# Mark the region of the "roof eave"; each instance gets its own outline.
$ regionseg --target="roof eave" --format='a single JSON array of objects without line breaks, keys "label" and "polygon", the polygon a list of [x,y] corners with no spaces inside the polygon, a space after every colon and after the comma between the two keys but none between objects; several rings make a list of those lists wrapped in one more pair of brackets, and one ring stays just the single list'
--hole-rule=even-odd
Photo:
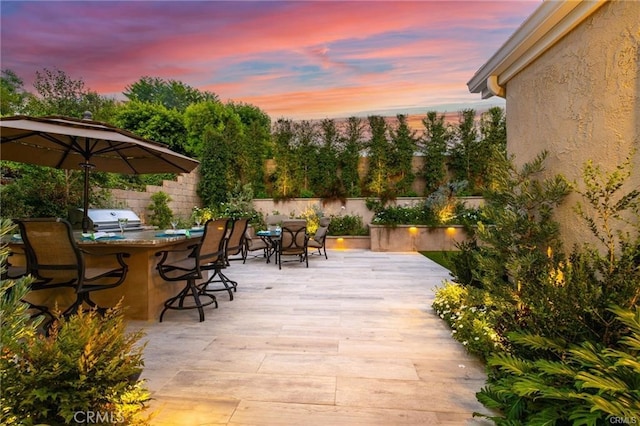
[{"label": "roof eave", "polygon": [[488,61],[478,70],[467,84],[470,93],[480,93],[484,100],[492,96],[506,97],[505,85],[514,76],[537,58],[609,0],[586,0],[580,1],[544,1]]}]

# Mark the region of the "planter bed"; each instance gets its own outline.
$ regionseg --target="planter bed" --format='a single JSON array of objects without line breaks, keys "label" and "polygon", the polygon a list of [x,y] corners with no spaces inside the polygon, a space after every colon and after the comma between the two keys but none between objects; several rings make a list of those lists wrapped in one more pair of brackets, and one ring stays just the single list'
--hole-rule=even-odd
[{"label": "planter bed", "polygon": [[456,250],[456,243],[468,240],[468,236],[461,225],[440,226],[408,225],[398,225],[394,227],[383,225],[369,225],[370,235],[370,249],[373,251],[387,251],[392,252],[415,251],[452,251]]},{"label": "planter bed", "polygon": [[370,249],[371,245],[369,236],[327,236],[325,244],[328,249]]}]

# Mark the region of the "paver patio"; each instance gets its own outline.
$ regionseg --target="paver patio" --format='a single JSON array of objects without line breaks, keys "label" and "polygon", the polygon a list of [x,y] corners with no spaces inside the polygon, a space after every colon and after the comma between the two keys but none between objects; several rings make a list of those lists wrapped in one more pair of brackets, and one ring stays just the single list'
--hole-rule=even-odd
[{"label": "paver patio", "polygon": [[143,377],[152,393],[151,411],[156,412],[153,425],[477,425],[489,423],[471,417],[474,411],[488,412],[474,397],[484,384],[485,376],[482,364],[465,353],[464,347],[450,337],[450,330],[432,311],[433,289],[449,276],[448,271],[417,253],[383,253],[364,250],[330,251],[328,260],[317,256],[311,257],[308,269],[296,262],[284,264],[282,270],[260,258],[232,262],[226,274],[240,283],[234,301],[229,301],[226,293],[218,293],[219,308],[207,307],[205,322],[198,323],[197,311],[168,311],[163,322],[131,322],[131,328],[144,328],[146,332],[145,367]]}]

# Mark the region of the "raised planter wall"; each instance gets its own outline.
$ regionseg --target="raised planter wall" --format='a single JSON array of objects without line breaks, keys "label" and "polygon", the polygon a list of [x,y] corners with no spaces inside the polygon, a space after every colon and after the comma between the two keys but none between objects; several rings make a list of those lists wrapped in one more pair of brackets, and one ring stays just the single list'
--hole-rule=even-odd
[{"label": "raised planter wall", "polygon": [[458,225],[433,227],[421,226],[399,225],[395,227],[390,227],[378,225],[370,225],[370,247],[371,251],[390,252],[417,251],[438,251],[445,250],[447,251],[456,250],[456,243],[467,241],[469,238],[462,226]]},{"label": "raised planter wall", "polygon": [[327,236],[325,244],[328,249],[335,249],[339,250],[350,249],[370,249],[370,245],[371,245],[369,236],[346,236],[342,237],[332,236]]},{"label": "raised planter wall", "polygon": [[[335,201],[323,202],[323,200],[318,198],[296,198],[290,200],[277,202],[272,199],[254,199],[253,203],[256,209],[261,212],[264,216],[276,214],[291,215],[296,216],[307,210],[315,208],[321,209],[325,216],[337,215],[341,215],[361,216],[365,225],[371,222],[374,213],[366,208],[366,198],[348,198],[344,205],[339,201]],[[393,205],[402,206],[409,206],[424,203],[425,198],[419,197],[400,197],[390,203]],[[467,207],[472,208],[479,207],[483,202],[483,197],[461,197],[460,199]]]}]

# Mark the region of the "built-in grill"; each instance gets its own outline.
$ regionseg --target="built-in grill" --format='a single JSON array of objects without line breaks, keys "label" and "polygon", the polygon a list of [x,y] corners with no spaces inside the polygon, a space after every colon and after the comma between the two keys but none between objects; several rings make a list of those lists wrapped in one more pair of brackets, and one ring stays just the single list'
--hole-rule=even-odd
[{"label": "built-in grill", "polygon": [[[125,231],[140,230],[144,229],[140,219],[133,210],[123,209],[88,209],[89,226],[89,230],[108,232],[121,231],[117,220],[120,218],[127,219],[125,226]],[[69,211],[69,218],[74,228],[82,228],[83,209],[78,209]]]}]

